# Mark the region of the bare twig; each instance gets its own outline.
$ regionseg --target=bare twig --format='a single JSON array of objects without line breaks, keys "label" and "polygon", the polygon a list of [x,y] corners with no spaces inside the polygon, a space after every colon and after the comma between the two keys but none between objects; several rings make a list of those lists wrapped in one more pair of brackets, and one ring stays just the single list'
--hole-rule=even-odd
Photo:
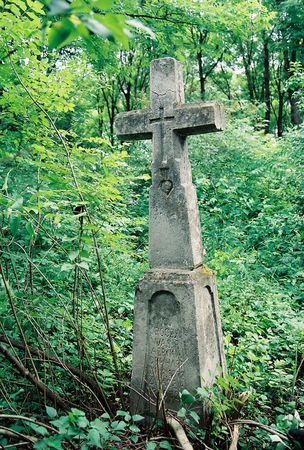
[{"label": "bare twig", "polygon": [[246,425],[260,428],[268,432],[269,433],[279,436],[279,437],[288,441],[288,438],[286,434],[270,427],[255,421],[251,420],[247,420],[243,419],[245,420],[238,420],[232,421],[231,420],[230,425]]},{"label": "bare twig", "polygon": [[[99,401],[100,406],[105,410],[111,412],[105,395],[102,389],[96,380],[92,378],[77,368],[59,358],[60,357],[50,355],[43,350],[32,348],[34,347],[29,347],[32,354],[40,357],[43,362],[51,363],[61,367],[77,377],[77,379],[85,384]],[[14,348],[24,349],[23,344],[15,339],[9,338],[3,335],[0,335],[0,342],[10,343]],[[100,400],[102,402],[100,405]]]},{"label": "bare twig", "polygon": [[[34,97],[19,75],[9,54],[8,56],[10,64],[15,75],[23,88],[32,101],[37,107],[46,117],[62,145],[64,149],[73,180],[74,185],[78,194],[80,201],[83,206],[85,212],[89,223],[93,225],[93,222],[89,212],[86,206],[85,200],[81,190],[71,158],[69,149],[63,137],[49,113],[44,108]],[[102,294],[106,330],[110,346],[111,354],[117,378],[120,379],[120,373],[117,360],[116,351],[114,346],[114,342],[110,326],[105,287],[103,276],[101,258],[96,236],[94,231],[92,231],[92,237],[94,245],[94,248],[97,260],[98,270]],[[123,403],[123,397],[121,389],[120,391],[120,396]]]},{"label": "bare twig", "polygon": [[10,353],[4,345],[0,343],[0,351],[11,363],[17,369],[20,374],[30,381],[33,385],[37,387],[37,389],[45,395],[56,405],[57,405],[63,409],[67,408],[69,403],[45,385],[41,380],[37,378],[31,373],[29,371],[17,358]]},{"label": "bare twig", "polygon": [[42,426],[49,430],[50,431],[57,433],[58,433],[58,430],[49,425],[32,418],[24,417],[26,416],[7,414],[0,414],[0,419],[9,419],[20,420],[29,422],[34,423],[37,425]]},{"label": "bare twig", "polygon": [[4,274],[2,266],[0,261],[0,272],[5,288],[11,309],[18,329],[22,340],[24,344],[24,347],[31,363],[35,376],[39,381],[39,376],[30,351],[27,342],[25,335],[17,314],[14,302],[13,295],[10,288],[9,283]]},{"label": "bare twig", "polygon": [[0,426],[0,434],[13,438],[18,439],[20,438],[28,442],[29,443],[34,444],[37,442],[37,438],[25,435],[21,433],[3,426]]},{"label": "bare twig", "polygon": [[178,372],[185,364],[188,360],[190,358],[188,358],[180,364],[175,371],[171,377],[168,383],[162,396],[161,395],[161,399],[158,410],[159,409],[160,410],[162,406],[166,396],[167,392],[175,377]]},{"label": "bare twig", "polygon": [[27,442],[18,442],[18,443],[6,445],[1,447],[2,449],[6,449],[11,448],[14,450],[15,448],[20,447],[22,449],[26,448],[24,447],[29,443]]}]

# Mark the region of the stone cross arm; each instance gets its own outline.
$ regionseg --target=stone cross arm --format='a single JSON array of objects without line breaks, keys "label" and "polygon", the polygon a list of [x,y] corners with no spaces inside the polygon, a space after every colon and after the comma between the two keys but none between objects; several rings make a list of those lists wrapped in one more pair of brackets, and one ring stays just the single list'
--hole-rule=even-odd
[{"label": "stone cross arm", "polygon": [[182,104],[178,104],[172,108],[172,115],[168,115],[159,119],[155,117],[155,112],[151,109],[144,109],[121,113],[117,117],[115,123],[116,133],[121,140],[135,140],[152,139],[154,129],[153,124],[159,120],[170,123],[172,131],[180,135],[185,136],[213,132],[223,130],[223,109],[221,105],[215,102],[197,102],[199,103]]}]

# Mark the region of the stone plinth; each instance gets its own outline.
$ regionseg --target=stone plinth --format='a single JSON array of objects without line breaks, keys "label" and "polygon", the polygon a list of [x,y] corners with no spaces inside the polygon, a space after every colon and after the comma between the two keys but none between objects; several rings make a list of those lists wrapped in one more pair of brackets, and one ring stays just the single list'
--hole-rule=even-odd
[{"label": "stone plinth", "polygon": [[[155,414],[155,407],[165,392],[165,406],[178,410],[179,404],[179,392],[186,389],[193,393],[198,386],[211,386],[216,376],[224,370],[225,364],[222,342],[222,336],[215,279],[210,270],[204,266],[191,271],[184,270],[156,269],[148,271],[138,285],[136,293],[134,323],[133,368],[132,376],[131,411],[149,416]],[[140,393],[150,401],[146,401]]]}]

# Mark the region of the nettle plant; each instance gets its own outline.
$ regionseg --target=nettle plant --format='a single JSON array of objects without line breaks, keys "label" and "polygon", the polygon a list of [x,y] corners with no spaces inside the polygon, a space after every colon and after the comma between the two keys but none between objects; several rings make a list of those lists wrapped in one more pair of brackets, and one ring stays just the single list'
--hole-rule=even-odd
[{"label": "nettle plant", "polygon": [[[43,423],[34,418],[19,416],[6,415],[6,419],[14,419],[16,423],[9,428],[25,441],[24,444],[28,445],[37,450],[53,449],[62,450],[67,448],[83,450],[94,449],[117,450],[115,449],[145,448],[146,450],[173,449],[169,441],[164,439],[160,436],[155,438],[149,437],[151,431],[147,434],[143,433],[139,426],[145,417],[138,414],[131,415],[126,411],[118,410],[115,415],[111,417],[108,413],[104,413],[100,416],[90,421],[84,412],[76,408],[72,408],[66,415],[59,416],[55,408],[47,406],[46,411],[50,423]],[[1,444],[6,445],[6,439],[2,437]]]},{"label": "nettle plant", "polygon": [[40,450],[50,448],[63,449],[68,444],[73,448],[84,450],[92,448],[111,449],[120,443],[127,447],[129,442],[130,445],[135,444],[139,441],[139,434],[140,430],[137,424],[144,418],[139,415],[131,415],[124,411],[117,411],[115,418],[111,420],[109,414],[105,413],[91,421],[88,420],[84,412],[74,408],[66,415],[57,417],[57,412],[54,408],[48,407],[47,410],[48,416],[52,419],[50,422],[53,428],[57,429],[56,433],[51,434],[49,430],[41,426],[38,427],[32,424],[31,425],[35,432],[45,437],[35,443],[34,448]]},{"label": "nettle plant", "polygon": [[[298,442],[292,439],[288,432],[292,429],[302,429],[304,424],[297,410],[295,402],[290,402],[285,409],[276,407],[275,412],[276,416],[275,423],[272,423],[266,415],[266,407],[263,414],[263,402],[265,398],[253,390],[249,391],[244,391],[240,382],[229,375],[218,378],[213,388],[197,388],[196,394],[192,394],[186,390],[180,393],[181,407],[176,415],[184,426],[193,443],[213,448],[222,448],[233,439],[234,434],[237,430],[237,444],[239,448],[246,450],[260,448],[281,450],[288,449],[300,450],[302,448]],[[208,414],[208,420],[199,414],[202,409]],[[288,408],[294,413],[285,413]],[[257,420],[252,420],[251,417],[257,417]]]}]

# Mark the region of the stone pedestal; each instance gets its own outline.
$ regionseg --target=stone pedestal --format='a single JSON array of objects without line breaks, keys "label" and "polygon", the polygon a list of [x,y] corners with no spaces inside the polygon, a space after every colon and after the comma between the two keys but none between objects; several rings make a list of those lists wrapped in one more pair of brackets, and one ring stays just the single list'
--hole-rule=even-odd
[{"label": "stone pedestal", "polygon": [[134,323],[133,365],[131,399],[131,411],[148,416],[155,415],[155,405],[165,392],[165,404],[176,411],[179,407],[179,394],[184,388],[193,393],[197,387],[212,385],[215,377],[225,369],[225,363],[222,345],[222,335],[215,280],[211,271],[205,265],[194,270],[156,269],[148,271],[138,285],[136,293]]}]

